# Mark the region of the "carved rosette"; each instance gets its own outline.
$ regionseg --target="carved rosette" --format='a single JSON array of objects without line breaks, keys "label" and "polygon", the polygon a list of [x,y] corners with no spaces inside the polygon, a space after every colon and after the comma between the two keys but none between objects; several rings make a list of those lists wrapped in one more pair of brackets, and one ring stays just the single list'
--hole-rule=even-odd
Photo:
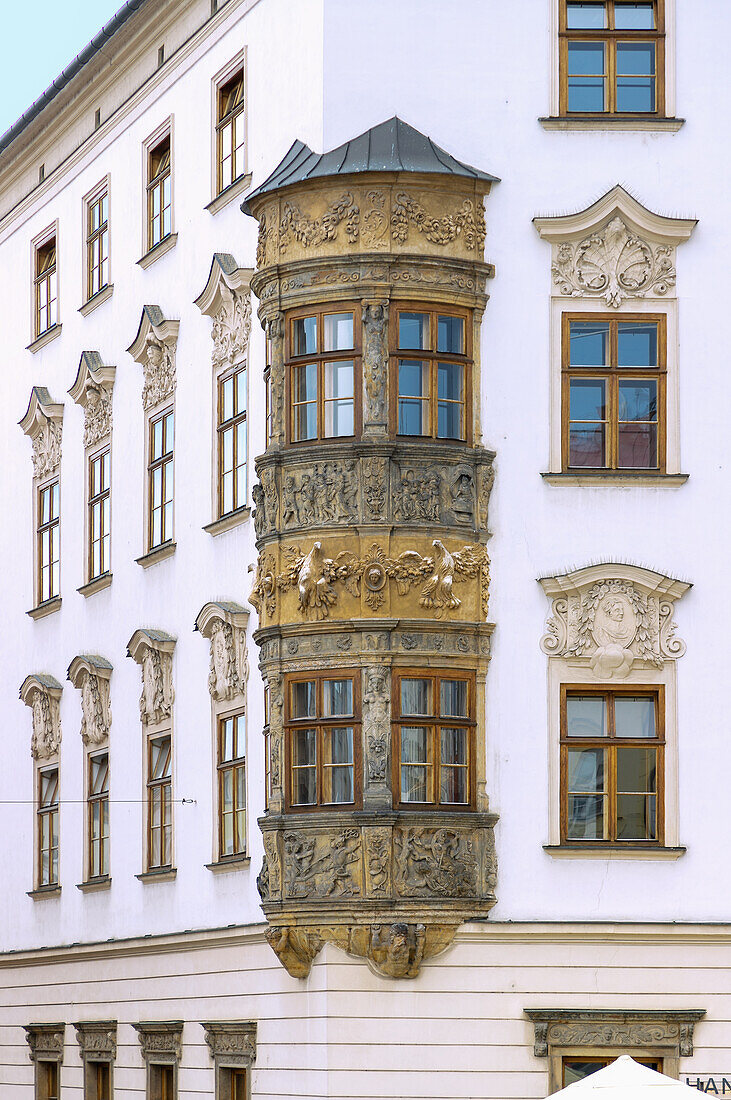
[{"label": "carved rosette", "polygon": [[133,634],[128,644],[128,655],[141,667],[142,690],[139,705],[141,722],[145,725],[156,725],[167,722],[171,719],[174,694],[172,679],[172,658],[176,640],[161,630],[139,629]]},{"label": "carved rosette", "polygon": [[58,752],[61,741],[60,701],[62,692],[62,685],[52,676],[47,673],[27,676],[20,688],[20,699],[32,712],[31,754],[34,760],[43,761],[54,757]]}]

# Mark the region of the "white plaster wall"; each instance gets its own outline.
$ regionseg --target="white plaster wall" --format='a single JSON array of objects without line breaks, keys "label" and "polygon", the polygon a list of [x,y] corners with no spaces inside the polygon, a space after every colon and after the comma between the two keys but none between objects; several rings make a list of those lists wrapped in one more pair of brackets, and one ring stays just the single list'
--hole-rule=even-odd
[{"label": "white plaster wall", "polygon": [[[487,200],[487,259],[497,266],[482,330],[484,443],[497,451],[497,477],[491,502],[492,618],[496,623],[487,694],[488,793],[500,819],[496,829],[499,869],[495,918],[719,920],[728,916],[726,821],[727,815],[726,624],[731,616],[731,592],[724,581],[729,540],[727,411],[729,391],[724,297],[730,232],[726,197],[730,152],[719,126],[731,102],[724,51],[713,46],[731,24],[731,10],[710,0],[677,5],[677,115],[688,121],[677,133],[544,132],[536,119],[550,113],[550,0],[520,1],[370,0],[365,19],[359,0],[325,0],[325,147],[330,148],[396,113],[459,158],[501,177]],[[677,863],[587,860],[553,861],[541,848],[548,840],[547,658],[537,648],[549,606],[535,578],[598,560],[633,561],[695,584],[677,607],[678,634],[687,641],[687,654],[678,662],[680,843],[689,849]],[[550,250],[530,224],[533,216],[582,210],[618,182],[653,211],[699,218],[693,237],[677,251],[679,313],[681,466],[691,479],[681,488],[549,488],[538,475],[548,468]],[[357,26],[358,64],[354,65],[350,45]]]}]

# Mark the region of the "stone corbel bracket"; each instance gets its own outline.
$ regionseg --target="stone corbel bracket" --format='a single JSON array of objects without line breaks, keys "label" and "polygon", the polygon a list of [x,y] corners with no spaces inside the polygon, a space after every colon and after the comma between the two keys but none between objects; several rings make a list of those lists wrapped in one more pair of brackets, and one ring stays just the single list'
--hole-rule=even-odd
[{"label": "stone corbel bracket", "polygon": [[77,655],[69,665],[67,676],[72,685],[81,692],[82,719],[80,733],[85,745],[100,745],[108,739],[112,720],[110,696],[110,680],[113,668],[111,663],[99,655]]},{"label": "stone corbel bracket", "polygon": [[205,1040],[212,1056],[220,1066],[239,1066],[244,1062],[248,1065],[252,1065],[256,1057],[256,1045],[257,1023],[252,1021],[217,1021],[203,1023]]},{"label": "stone corbel bracket", "polygon": [[31,1062],[42,1061],[54,1061],[61,1063],[63,1059],[65,1024],[61,1023],[23,1025],[29,1047],[29,1058]]},{"label": "stone corbel bracket", "polygon": [[19,424],[25,435],[31,438],[32,446],[32,459],[35,478],[40,480],[54,473],[60,467],[62,436],[63,404],[54,402],[47,388],[33,385],[27,410]]},{"label": "stone corbel bracket", "polygon": [[137,629],[128,642],[127,653],[141,668],[142,684],[142,693],[140,699],[140,715],[142,723],[152,725],[171,719],[174,694],[172,682],[172,657],[177,640],[163,631],[155,629]]},{"label": "stone corbel bracket", "polygon": [[174,393],[176,385],[176,350],[180,320],[167,319],[158,305],[144,305],[137,334],[133,342],[127,350],[134,360],[143,366],[144,380],[142,395],[143,405],[146,410],[159,404]]},{"label": "stone corbel bracket", "polygon": [[668,217],[652,212],[636,200],[621,185],[617,185],[585,210],[570,215],[537,217],[532,221],[540,237],[552,244],[552,277],[559,296],[603,298],[608,306],[616,309],[627,298],[674,296],[675,279],[675,248],[688,239],[697,223],[696,219]]},{"label": "stone corbel bracket", "polygon": [[75,380],[68,392],[74,402],[84,408],[84,446],[92,446],[112,432],[112,393],[117,367],[103,364],[99,351],[84,351],[81,355]]},{"label": "stone corbel bracket", "polygon": [[76,1035],[82,1058],[105,1059],[112,1061],[116,1058],[117,1046],[117,1021],[83,1021],[74,1024]]},{"label": "stone corbel bracket", "polygon": [[251,326],[252,308],[249,287],[253,269],[239,267],[234,257],[226,253],[214,253],[206,286],[194,303],[204,315],[210,316],[213,321],[211,334],[213,343],[212,364],[215,368],[247,358]]},{"label": "stone corbel bracket", "polygon": [[245,694],[249,671],[246,641],[246,634],[249,612],[238,603],[230,602],[209,602],[201,608],[193,628],[210,641],[210,667],[208,681],[209,691],[215,701],[226,701]]},{"label": "stone corbel bracket", "polygon": [[173,1021],[147,1022],[132,1024],[138,1035],[143,1057],[145,1061],[153,1055],[156,1062],[179,1062],[182,1054],[182,1041],[183,1021]]},{"label": "stone corbel bracket", "polygon": [[541,640],[541,649],[549,656],[569,659],[579,664],[588,664],[600,679],[625,678],[636,661],[647,667],[662,668],[666,661],[676,660],[685,653],[685,643],[675,636],[674,603],[690,589],[690,584],[641,567],[615,563],[591,566],[558,576],[543,577],[538,580],[547,595],[553,600],[552,612],[547,621],[547,631]]},{"label": "stone corbel bracket", "polygon": [[551,1047],[574,1048],[586,1047],[593,1048],[631,1047],[666,1048],[669,1054],[682,1057],[692,1057],[694,1028],[696,1023],[706,1015],[705,1009],[611,1010],[540,1009],[524,1009],[525,1014],[534,1025],[534,1056],[548,1057]]},{"label": "stone corbel bracket", "polygon": [[33,729],[31,743],[31,754],[36,761],[48,759],[57,753],[61,742],[60,700],[63,689],[62,685],[50,674],[40,673],[27,676],[20,688],[20,700],[32,710]]}]

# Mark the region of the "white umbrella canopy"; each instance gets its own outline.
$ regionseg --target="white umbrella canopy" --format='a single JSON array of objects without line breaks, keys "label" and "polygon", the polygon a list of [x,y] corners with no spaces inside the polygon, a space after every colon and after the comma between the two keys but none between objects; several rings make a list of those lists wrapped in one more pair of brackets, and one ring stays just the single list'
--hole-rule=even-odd
[{"label": "white umbrella canopy", "polygon": [[697,1100],[697,1090],[675,1079],[641,1065],[628,1055],[622,1055],[609,1065],[553,1094],[546,1100]]}]

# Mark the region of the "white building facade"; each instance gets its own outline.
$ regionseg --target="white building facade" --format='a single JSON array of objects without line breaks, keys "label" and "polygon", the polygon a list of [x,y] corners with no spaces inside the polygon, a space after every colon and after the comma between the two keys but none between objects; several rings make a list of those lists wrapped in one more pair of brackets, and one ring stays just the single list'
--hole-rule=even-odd
[{"label": "white building facade", "polygon": [[5,733],[0,960],[0,1090],[3,1097],[301,1098],[539,1098],[623,1051],[676,1076],[731,1089],[731,1040],[722,655],[725,459],[719,420],[728,383],[715,309],[727,236],[724,144],[712,130],[726,91],[718,40],[729,17],[718,4],[622,0],[440,3],[435,0],[132,0],[0,142],[0,241],[4,349],[0,557],[5,571],[2,700]]}]

